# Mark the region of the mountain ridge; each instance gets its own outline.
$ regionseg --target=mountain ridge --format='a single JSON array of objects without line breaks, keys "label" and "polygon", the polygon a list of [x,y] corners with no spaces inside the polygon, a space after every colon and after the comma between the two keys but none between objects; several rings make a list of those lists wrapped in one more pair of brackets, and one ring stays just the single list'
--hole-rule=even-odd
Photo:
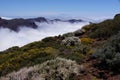
[{"label": "mountain ridge", "polygon": [[21,27],[25,27],[34,28],[34,29],[38,27],[35,23],[35,22],[44,23],[42,22],[46,23],[50,24],[48,23],[59,22],[66,22],[73,23],[86,22],[84,20],[78,19],[73,19],[65,20],[57,19],[53,19],[51,20],[44,17],[30,18],[26,19],[20,18],[9,19],[5,19],[1,17],[0,20],[0,28],[7,28],[16,32],[18,32],[20,28]]}]

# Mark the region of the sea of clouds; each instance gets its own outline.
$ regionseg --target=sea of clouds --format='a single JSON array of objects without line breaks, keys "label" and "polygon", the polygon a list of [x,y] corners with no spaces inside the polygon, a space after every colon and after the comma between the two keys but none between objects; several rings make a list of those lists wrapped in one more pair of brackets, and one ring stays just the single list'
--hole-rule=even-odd
[{"label": "sea of clouds", "polygon": [[61,22],[45,23],[40,23],[36,22],[36,23],[38,26],[38,28],[36,29],[25,27],[20,28],[20,31],[19,32],[11,31],[10,29],[4,28],[0,28],[0,51],[2,51],[14,46],[18,46],[20,47],[29,43],[36,41],[38,41],[46,37],[51,36],[55,36],[69,32],[72,32],[76,30],[81,28],[83,26],[90,23],[86,22],[73,23],[65,22]]}]

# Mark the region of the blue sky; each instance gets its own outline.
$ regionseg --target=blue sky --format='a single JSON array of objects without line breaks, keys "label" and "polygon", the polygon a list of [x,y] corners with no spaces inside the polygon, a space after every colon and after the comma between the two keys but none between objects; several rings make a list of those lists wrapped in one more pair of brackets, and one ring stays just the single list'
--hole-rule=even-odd
[{"label": "blue sky", "polygon": [[107,18],[112,17],[116,14],[120,12],[120,0],[0,0],[0,16],[15,17],[29,17],[46,16],[74,16],[90,18]]}]

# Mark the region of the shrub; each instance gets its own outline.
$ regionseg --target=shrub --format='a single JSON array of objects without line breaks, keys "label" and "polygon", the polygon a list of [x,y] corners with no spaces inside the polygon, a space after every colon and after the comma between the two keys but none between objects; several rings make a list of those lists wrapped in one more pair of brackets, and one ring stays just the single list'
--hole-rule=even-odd
[{"label": "shrub", "polygon": [[76,52],[75,53],[69,54],[61,55],[61,57],[68,59],[74,60],[79,63],[82,61],[83,61],[83,60],[85,56],[83,54]]},{"label": "shrub", "polygon": [[90,50],[90,46],[82,44],[74,46],[64,46],[59,49],[60,50],[59,53],[60,51],[59,56],[60,56],[65,58],[74,60],[78,62],[81,62],[84,58],[84,57]]},{"label": "shrub", "polygon": [[81,43],[88,45],[93,43],[95,41],[93,39],[89,38],[79,38],[81,39]]},{"label": "shrub", "polygon": [[73,79],[74,75],[79,75],[80,70],[84,69],[74,61],[62,58],[57,57],[56,59],[50,60],[47,61],[41,64],[33,66],[34,67],[24,68],[22,69],[17,72],[13,72],[9,74],[4,77],[0,78],[0,80],[36,80],[40,79],[47,80],[68,80]]},{"label": "shrub", "polygon": [[47,47],[46,49],[43,48],[39,49],[31,49],[26,52],[22,53],[22,54],[11,58],[7,60],[3,63],[0,65],[1,66],[0,69],[0,75],[4,75],[12,71],[17,70],[18,70],[23,67],[27,66],[31,66],[39,63],[39,64],[44,62],[45,61],[49,60],[54,58],[54,55],[50,55],[53,53],[51,52],[55,50],[51,48],[51,51],[49,48],[49,51]]},{"label": "shrub", "polygon": [[51,42],[56,41],[56,38],[54,37],[47,37],[41,40],[44,42]]},{"label": "shrub", "polygon": [[6,50],[8,52],[12,52],[20,50],[21,49],[17,46],[13,46],[15,47],[12,47]]},{"label": "shrub", "polygon": [[81,42],[79,38],[77,37],[66,37],[64,40],[63,39],[61,44],[67,46],[75,46],[80,44]]},{"label": "shrub", "polygon": [[89,37],[93,38],[106,39],[116,34],[120,31],[120,14],[118,14],[113,18],[115,19],[109,19],[99,23],[93,23],[89,25],[83,27],[83,29],[87,30],[86,31],[86,35]]},{"label": "shrub", "polygon": [[87,54],[90,49],[90,46],[89,46],[82,44],[79,48],[80,53],[85,54],[83,55]]},{"label": "shrub", "polygon": [[52,47],[56,49],[57,49],[62,46],[60,46],[61,41],[56,37],[48,37],[41,40],[45,43],[43,45],[46,47]]},{"label": "shrub", "polygon": [[92,47],[87,53],[87,55],[92,55],[95,51]]},{"label": "shrub", "polygon": [[95,23],[91,23],[91,24],[83,26],[82,30],[83,29],[86,31],[88,31],[92,29],[95,30],[93,29],[97,29],[96,26],[96,24]]},{"label": "shrub", "polygon": [[75,31],[74,32],[75,37],[76,36],[80,36],[84,34],[86,32],[85,29],[79,29]]},{"label": "shrub", "polygon": [[93,55],[94,57],[98,57],[101,61],[101,63],[103,63],[110,67],[110,69],[116,70],[120,71],[119,66],[120,68],[120,31],[118,34],[112,37],[111,37],[110,41],[106,44],[104,46],[102,49],[98,49]]},{"label": "shrub", "polygon": [[61,36],[65,38],[68,37],[73,37],[74,35],[74,33],[70,32],[68,33],[64,34]]},{"label": "shrub", "polygon": [[115,30],[114,26],[113,22],[114,24],[113,20],[106,20],[98,24],[94,25],[95,27],[91,29],[91,33],[89,34],[88,35],[93,38],[106,38],[111,36],[112,34],[113,36],[113,32],[115,35],[116,28]]},{"label": "shrub", "polygon": [[21,50],[25,52],[28,50],[33,49],[35,49],[38,48],[36,49],[40,48],[51,47],[57,49],[61,46],[60,44],[60,40],[58,38],[54,37],[48,37],[43,39],[41,40],[43,41],[37,41],[29,44],[22,47]]},{"label": "shrub", "polygon": [[114,18],[114,20],[119,21],[120,21],[120,14],[116,14]]}]

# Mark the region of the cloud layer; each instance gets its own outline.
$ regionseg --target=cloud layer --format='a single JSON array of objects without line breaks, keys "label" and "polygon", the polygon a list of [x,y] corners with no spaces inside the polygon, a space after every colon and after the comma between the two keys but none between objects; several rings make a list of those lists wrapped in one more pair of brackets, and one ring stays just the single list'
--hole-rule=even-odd
[{"label": "cloud layer", "polygon": [[13,46],[20,46],[20,47],[24,45],[32,42],[37,41],[49,36],[53,36],[65,33],[74,31],[81,28],[83,26],[87,24],[88,24],[88,22],[74,23],[73,24],[68,22],[60,22],[48,23],[50,24],[46,23],[40,23],[36,22],[36,23],[38,26],[38,28],[36,29],[34,29],[26,27],[21,28],[19,32],[15,32],[10,30],[6,28],[1,28],[0,31],[0,51],[2,51]]}]

